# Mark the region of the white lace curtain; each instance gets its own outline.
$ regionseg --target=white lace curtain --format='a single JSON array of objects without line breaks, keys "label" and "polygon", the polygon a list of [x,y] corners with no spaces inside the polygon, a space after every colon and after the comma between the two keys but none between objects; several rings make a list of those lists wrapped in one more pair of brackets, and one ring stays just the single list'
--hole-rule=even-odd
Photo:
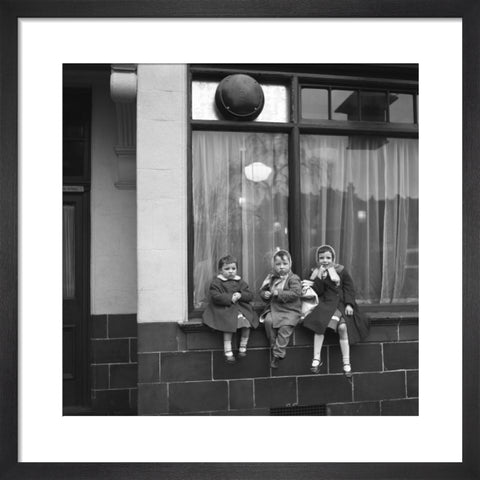
[{"label": "white lace curtain", "polygon": [[363,302],[377,303],[418,302],[418,140],[377,137],[349,137],[306,135],[301,137],[302,247],[305,258],[312,262],[311,253],[317,245],[329,243],[336,249],[338,262],[345,265],[353,276],[359,297]]},{"label": "white lace curtain", "polygon": [[[197,309],[206,305],[209,284],[216,273],[218,260],[227,254],[235,256],[239,262],[239,274],[249,283],[251,290],[257,292],[265,275],[270,269],[270,257],[275,247],[288,248],[287,231],[288,167],[287,162],[287,135],[275,134],[212,132],[194,132],[192,142],[192,179],[194,235],[194,305]],[[252,163],[256,169],[252,178]],[[265,177],[255,177],[263,173]]]},{"label": "white lace curtain", "polygon": [[[312,264],[311,253],[319,244],[329,243],[336,249],[338,262],[344,264],[353,276],[360,301],[374,303],[418,302],[418,141],[380,137],[303,135],[300,142],[301,158],[301,178],[302,246],[304,265],[296,272],[301,274]],[[194,132],[192,144],[192,174],[194,241],[193,275],[195,308],[200,308],[206,305],[208,286],[216,272],[218,259],[228,253],[239,259],[239,273],[249,284],[252,290],[257,291],[265,275],[271,268],[271,255],[276,247],[288,248],[288,140],[285,134],[211,132]],[[268,174],[265,178],[251,178],[252,163]]]}]

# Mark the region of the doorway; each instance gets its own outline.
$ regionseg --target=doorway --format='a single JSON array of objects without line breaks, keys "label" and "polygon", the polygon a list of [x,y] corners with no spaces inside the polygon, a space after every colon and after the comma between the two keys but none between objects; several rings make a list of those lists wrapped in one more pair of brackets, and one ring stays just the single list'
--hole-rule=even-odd
[{"label": "doorway", "polygon": [[63,398],[64,414],[75,413],[89,407],[89,334],[90,300],[90,226],[91,140],[91,88],[79,87],[64,87],[63,92],[63,257]]},{"label": "doorway", "polygon": [[88,351],[89,259],[89,193],[83,191],[83,186],[78,187],[64,187],[67,191],[63,193],[63,407],[85,407],[88,403]]}]

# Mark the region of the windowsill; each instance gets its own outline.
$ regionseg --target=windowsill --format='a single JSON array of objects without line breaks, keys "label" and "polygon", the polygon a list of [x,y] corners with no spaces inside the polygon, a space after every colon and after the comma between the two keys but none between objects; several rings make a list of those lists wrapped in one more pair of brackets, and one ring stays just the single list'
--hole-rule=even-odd
[{"label": "windowsill", "polygon": [[[403,323],[418,323],[418,304],[417,308],[409,310],[405,309],[396,311],[388,310],[377,310],[373,311],[369,309],[361,308],[364,314],[369,318],[372,325],[386,325],[395,324],[401,321]],[[186,333],[204,332],[211,331],[211,329],[203,324],[200,311],[200,316],[192,317],[186,322],[178,322],[179,327]],[[260,324],[259,328],[263,328],[263,324]]]},{"label": "windowsill", "polygon": [[[383,316],[391,316],[399,313],[403,315],[410,313],[418,314],[419,304],[417,303],[382,304],[360,304],[359,308],[364,315],[370,316],[375,313],[379,313]],[[189,313],[189,321],[193,321],[197,319],[201,320],[204,310],[204,309],[196,308]],[[255,304],[253,307],[257,314],[261,314],[266,305],[260,304]]]}]

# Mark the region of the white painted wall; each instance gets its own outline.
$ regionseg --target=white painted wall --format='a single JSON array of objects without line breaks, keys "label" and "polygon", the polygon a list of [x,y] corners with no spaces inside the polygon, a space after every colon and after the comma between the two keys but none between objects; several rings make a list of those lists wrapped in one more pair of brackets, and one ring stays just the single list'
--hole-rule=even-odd
[{"label": "white painted wall", "polygon": [[136,223],[136,190],[118,190],[114,184],[117,179],[117,157],[114,150],[117,140],[115,105],[110,97],[109,72],[96,76],[93,86],[92,111],[92,173],[91,198],[91,314],[106,314],[135,313],[137,309]]},{"label": "white painted wall", "polygon": [[138,323],[183,321],[187,319],[187,116],[187,71],[185,65],[138,65],[137,118],[137,198],[138,290]]}]

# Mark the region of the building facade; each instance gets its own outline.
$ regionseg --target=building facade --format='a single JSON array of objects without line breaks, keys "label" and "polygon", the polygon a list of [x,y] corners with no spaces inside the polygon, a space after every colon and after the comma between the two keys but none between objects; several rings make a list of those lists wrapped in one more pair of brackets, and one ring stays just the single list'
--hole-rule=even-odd
[{"label": "building facade", "polygon": [[[64,205],[63,209],[64,383],[64,414],[199,415],[418,415],[418,67],[414,65],[64,65]],[[200,318],[208,300],[208,283],[216,273],[217,258],[231,252],[239,259],[239,271],[256,293],[269,269],[273,250],[286,247],[292,254],[294,271],[302,277],[312,264],[311,251],[325,242],[335,247],[339,262],[347,267],[355,280],[360,308],[371,319],[370,335],[351,349],[353,376],[349,381],[343,374],[337,335],[326,335],[321,374],[311,374],[312,333],[300,325],[296,328],[285,360],[276,371],[269,368],[269,348],[262,325],[252,333],[247,357],[233,365],[224,364],[222,335],[205,327]],[[253,306],[260,311],[263,305],[257,295]]]}]

